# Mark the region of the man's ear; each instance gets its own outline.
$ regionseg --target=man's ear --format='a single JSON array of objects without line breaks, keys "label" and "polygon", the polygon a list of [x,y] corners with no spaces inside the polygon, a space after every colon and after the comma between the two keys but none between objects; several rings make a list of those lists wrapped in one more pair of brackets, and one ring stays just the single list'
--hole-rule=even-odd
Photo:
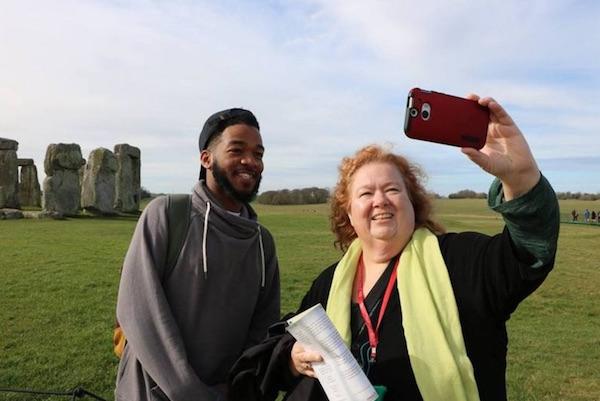
[{"label": "man's ear", "polygon": [[204,149],[200,154],[200,160],[202,167],[206,169],[207,170],[211,169],[212,165],[212,153],[208,150]]}]

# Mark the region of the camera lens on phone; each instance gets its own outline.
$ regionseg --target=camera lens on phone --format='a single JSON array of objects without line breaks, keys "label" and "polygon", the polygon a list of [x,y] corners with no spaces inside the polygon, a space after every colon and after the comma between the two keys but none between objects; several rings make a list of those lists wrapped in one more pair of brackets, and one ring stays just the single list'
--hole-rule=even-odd
[{"label": "camera lens on phone", "polygon": [[423,103],[422,107],[421,108],[421,113],[422,119],[426,121],[430,118],[431,112],[431,107],[429,103]]},{"label": "camera lens on phone", "polygon": [[418,110],[415,108],[411,108],[410,111],[410,116],[413,117],[417,117],[418,113]]}]

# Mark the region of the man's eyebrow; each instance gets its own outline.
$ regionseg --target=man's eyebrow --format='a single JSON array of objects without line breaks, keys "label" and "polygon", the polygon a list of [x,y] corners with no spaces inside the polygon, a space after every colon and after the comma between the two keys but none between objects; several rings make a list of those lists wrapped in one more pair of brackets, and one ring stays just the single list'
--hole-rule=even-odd
[{"label": "man's eyebrow", "polygon": [[[236,145],[239,146],[246,146],[249,144],[245,141],[239,140],[233,140],[228,143],[228,146]],[[261,144],[257,144],[257,147],[264,151],[265,147]]]}]

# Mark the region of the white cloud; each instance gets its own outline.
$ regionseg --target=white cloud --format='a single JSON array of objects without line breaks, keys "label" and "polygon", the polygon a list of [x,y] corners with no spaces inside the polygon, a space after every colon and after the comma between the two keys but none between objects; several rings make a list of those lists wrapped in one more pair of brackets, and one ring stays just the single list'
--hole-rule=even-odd
[{"label": "white cloud", "polygon": [[[84,158],[95,147],[111,147],[121,142],[142,148],[142,184],[153,191],[188,191],[198,170],[197,135],[206,117],[218,109],[239,105],[253,110],[259,118],[267,150],[264,189],[334,184],[340,157],[353,153],[359,146],[374,142],[396,142],[396,150],[416,159],[430,174],[430,184],[442,194],[469,186],[475,173],[483,183],[488,177],[469,164],[457,149],[407,140],[402,133],[404,100],[409,89],[414,85],[460,95],[472,91],[495,96],[509,111],[526,134],[536,155],[541,158],[591,156],[600,150],[597,132],[600,105],[598,48],[600,7],[593,2],[478,2],[376,2],[325,0],[254,2],[228,0],[220,3],[182,0],[170,2],[132,1],[68,1],[40,2],[3,1],[0,30],[0,135],[20,141],[19,157],[33,157],[40,168],[47,144],[57,142],[80,143]],[[439,165],[458,166],[456,174],[439,170]]]}]

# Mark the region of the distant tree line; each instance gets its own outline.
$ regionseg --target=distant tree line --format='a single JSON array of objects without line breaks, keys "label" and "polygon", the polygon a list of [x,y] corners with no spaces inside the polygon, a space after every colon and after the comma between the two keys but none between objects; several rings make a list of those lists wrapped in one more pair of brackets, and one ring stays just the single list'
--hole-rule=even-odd
[{"label": "distant tree line", "polygon": [[589,193],[573,192],[575,193],[569,192],[557,192],[556,194],[558,199],[563,200],[571,199],[582,200],[589,200],[593,201],[598,200],[600,199],[600,193],[594,193],[596,194]]},{"label": "distant tree line", "polygon": [[485,193],[478,193],[472,190],[466,189],[453,193],[452,193],[448,195],[449,200],[450,199],[487,199],[487,194]]},{"label": "distant tree line", "polygon": [[[328,189],[313,187],[309,188],[297,189],[290,190],[286,189],[274,191],[267,191],[260,194],[257,199],[258,203],[275,205],[298,204],[310,204],[327,203],[331,194]],[[568,200],[570,199],[591,201],[600,200],[600,193],[567,192],[557,192],[557,198],[561,200]],[[469,189],[465,189],[448,195],[448,199],[487,199],[487,193],[479,193]],[[140,190],[141,199],[151,198],[161,194],[153,194],[143,186]],[[444,198],[440,195],[431,191],[430,197],[437,199]]]},{"label": "distant tree line", "polygon": [[142,185],[140,188],[140,199],[145,199],[154,197],[155,195],[153,194],[148,190],[144,187]]},{"label": "distant tree line", "polygon": [[[566,200],[571,199],[591,201],[600,200],[600,193],[593,193],[571,192],[557,192],[556,195],[559,200]],[[477,193],[471,190],[465,189],[448,195],[448,199],[463,199],[468,198],[487,199],[487,193]]]},{"label": "distant tree line", "polygon": [[291,190],[285,189],[273,191],[267,191],[260,194],[257,199],[257,202],[261,204],[278,205],[318,204],[328,202],[330,195],[329,190],[323,188],[311,187],[310,188],[296,189]]}]

